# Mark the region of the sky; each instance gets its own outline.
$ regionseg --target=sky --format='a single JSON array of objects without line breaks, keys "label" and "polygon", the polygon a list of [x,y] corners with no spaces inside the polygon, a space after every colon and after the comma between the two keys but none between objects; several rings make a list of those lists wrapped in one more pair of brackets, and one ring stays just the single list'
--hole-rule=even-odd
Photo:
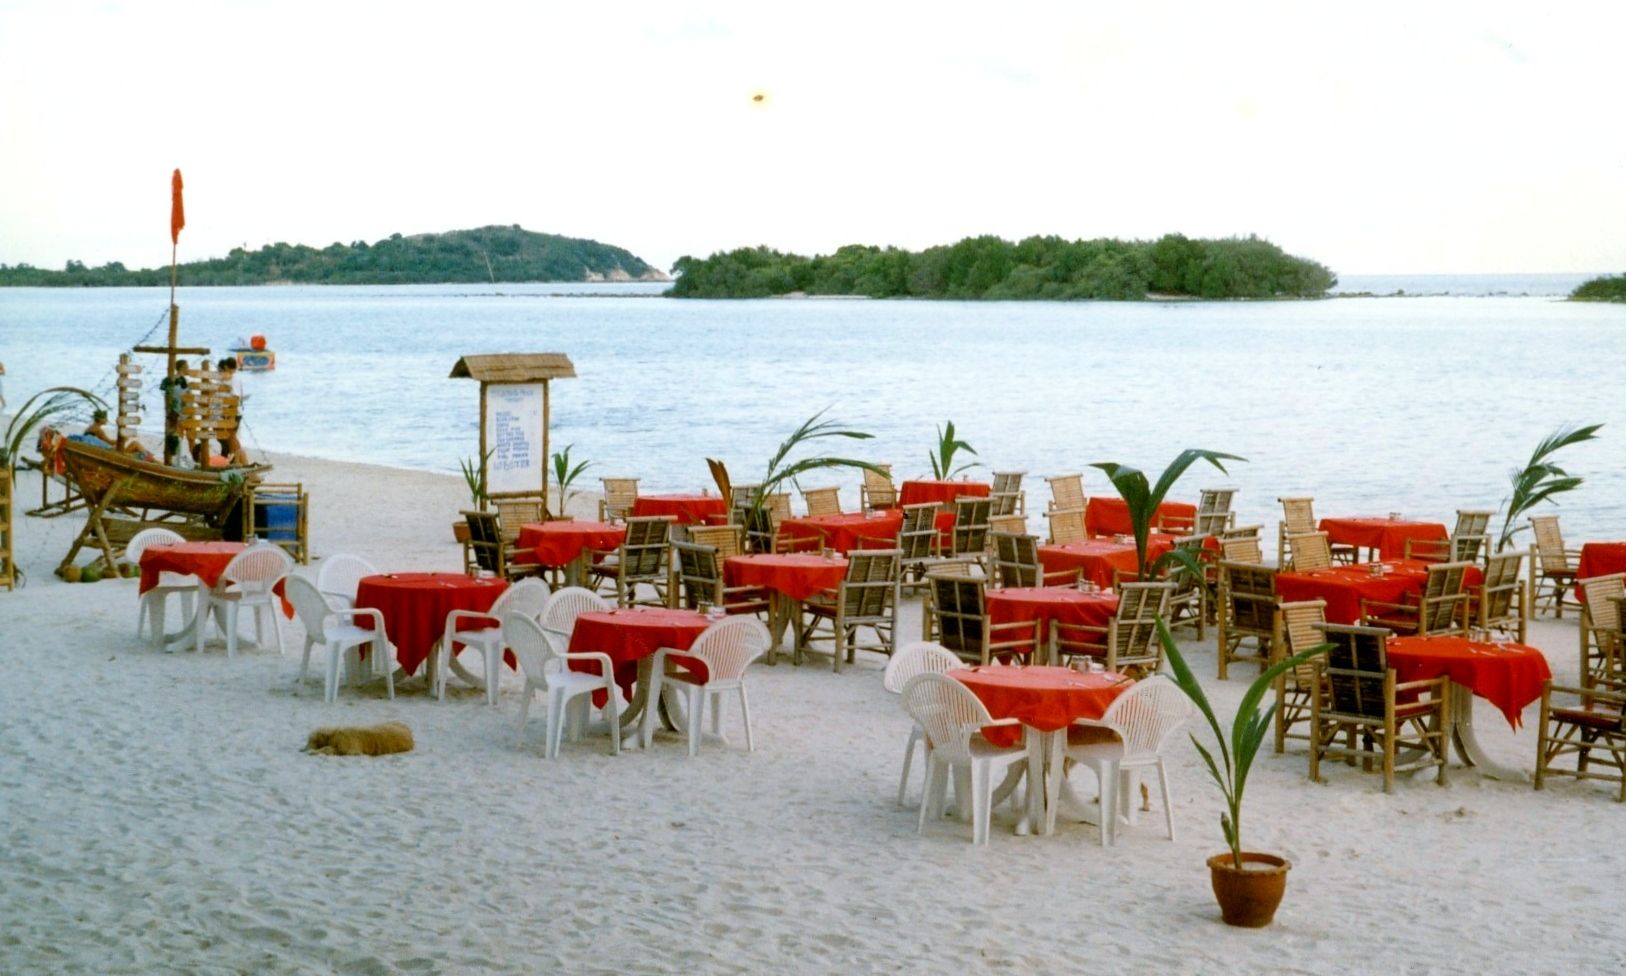
[{"label": "sky", "polygon": [[187,187],[182,262],[277,242],[318,245],[502,224],[618,244],[664,270],[678,257],[759,244],[810,255],[855,242],[919,249],[975,235],[1149,238],[1259,235],[1345,275],[1626,271],[1626,127],[1620,123],[1626,69],[1616,46],[1626,24],[1625,3],[1049,2],[583,3],[248,0],[109,2],[0,0],[0,263],[167,265],[170,170],[180,167]]}]

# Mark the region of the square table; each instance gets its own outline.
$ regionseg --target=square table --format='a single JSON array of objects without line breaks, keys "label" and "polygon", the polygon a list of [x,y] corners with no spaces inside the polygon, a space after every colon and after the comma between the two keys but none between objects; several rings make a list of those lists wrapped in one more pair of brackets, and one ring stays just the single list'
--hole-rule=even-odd
[{"label": "square table", "polygon": [[[1095,496],[1088,499],[1085,514],[1085,531],[1090,536],[1133,535],[1133,526],[1127,503],[1123,499],[1105,496]],[[1194,504],[1164,500],[1156,510],[1150,528],[1155,530],[1164,518],[1187,525],[1194,525],[1197,510]]]},{"label": "square table", "polygon": [[[1429,567],[1437,564],[1424,561],[1387,559],[1375,564],[1359,564],[1299,572],[1279,572],[1276,576],[1276,594],[1282,602],[1296,602],[1320,599],[1327,601],[1324,613],[1327,623],[1354,624],[1360,620],[1362,600],[1401,604],[1403,596],[1420,594],[1426,583]],[[1475,565],[1465,573],[1465,589],[1483,584],[1483,572]],[[1371,565],[1381,565],[1385,569],[1381,576],[1372,576]]]},{"label": "square table", "polygon": [[1318,530],[1327,533],[1329,544],[1344,545],[1367,550],[1380,559],[1401,559],[1405,557],[1407,541],[1446,541],[1449,537],[1446,527],[1443,523],[1374,517],[1356,517],[1352,518],[1323,518],[1318,524]]},{"label": "square table", "polygon": [[801,643],[797,634],[803,601],[816,593],[838,587],[845,577],[848,562],[845,557],[808,554],[756,554],[730,557],[724,561],[724,585],[729,588],[748,586],[765,588],[770,591],[770,630],[773,640],[766,663],[775,664],[786,625],[793,625],[793,657],[799,661]]},{"label": "square table", "polygon": [[[1082,578],[1090,581],[1102,588],[1110,588],[1116,585],[1116,574],[1132,575],[1138,571],[1135,541],[1120,542],[1111,536],[1038,546],[1038,552],[1043,572],[1048,575],[1078,570]],[[1154,533],[1148,535],[1147,558],[1150,564],[1173,547],[1174,536]]]},{"label": "square table", "polygon": [[524,552],[514,561],[521,564],[532,562],[545,566],[564,568],[566,586],[581,586],[586,576],[586,566],[590,551],[614,550],[624,542],[627,532],[625,525],[598,522],[551,521],[540,523],[523,523],[515,546]]},{"label": "square table", "polygon": [[[1577,564],[1576,575],[1577,580],[1626,572],[1626,542],[1589,542],[1582,545]],[[1581,587],[1576,586],[1576,597],[1584,604],[1585,595]]]},{"label": "square table", "polygon": [[904,507],[918,504],[935,503],[952,511],[955,500],[960,496],[988,497],[991,493],[991,483],[948,479],[918,479],[904,481],[900,487],[899,506]]},{"label": "square table", "polygon": [[860,512],[818,516],[806,516],[783,519],[779,524],[781,534],[797,540],[797,551],[816,551],[822,547],[841,552],[867,548],[890,548],[896,546],[904,515],[900,509],[886,509],[867,514]]},{"label": "square table", "polygon": [[987,589],[985,599],[989,622],[994,625],[1033,621],[1040,629],[1039,637],[1051,660],[1055,660],[1050,621],[1057,620],[1067,624],[1094,627],[1107,627],[1118,608],[1119,596],[1110,592],[1087,592],[1064,587],[1007,588]]},{"label": "square table", "polygon": [[728,514],[727,503],[721,495],[688,494],[637,495],[628,513],[633,517],[672,516],[678,525],[705,524],[709,518],[720,518],[726,521]]}]

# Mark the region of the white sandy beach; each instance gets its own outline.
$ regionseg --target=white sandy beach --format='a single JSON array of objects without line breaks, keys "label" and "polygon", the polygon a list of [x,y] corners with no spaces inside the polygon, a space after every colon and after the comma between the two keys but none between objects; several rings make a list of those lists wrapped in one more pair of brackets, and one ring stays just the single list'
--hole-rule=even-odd
[{"label": "white sandy beach", "polygon": [[[1156,810],[1103,849],[1093,827],[1063,823],[1053,837],[1016,837],[1010,807],[998,810],[990,846],[972,846],[969,826],[949,819],[916,836],[914,810],[893,805],[908,717],[879,684],[883,658],[862,654],[857,667],[832,675],[827,660],[754,667],[749,676],[757,751],[707,745],[691,760],[673,736],[612,758],[606,739],[589,736],[545,761],[539,708],[523,744],[515,737],[520,679],[511,673],[497,709],[466,688],[437,704],[416,678],[395,699],[347,690],[325,706],[317,675],[300,698],[292,694],[303,630],[289,622],[284,652],[159,654],[135,639],[136,580],[69,586],[51,575],[83,518],[40,520],[18,516],[19,557],[29,585],[0,596],[0,973],[586,973],[905,972],[1456,973],[1622,972],[1623,862],[1616,849],[1626,816],[1610,785],[1554,780],[1543,793],[1453,765],[1449,786],[1403,776],[1387,797],[1377,775],[1333,764],[1323,784],[1310,783],[1302,746],[1262,757],[1248,785],[1244,844],[1292,860],[1287,896],[1271,928],[1245,931],[1221,925],[1203,860],[1222,849],[1219,797],[1189,743],[1176,746],[1171,762],[1178,840],[1168,841]],[[457,570],[461,555],[447,528],[466,499],[460,478],[275,455],[277,481],[302,481],[312,494],[312,553],[358,552],[386,570]],[[302,755],[310,729],[394,720],[413,728],[415,752],[374,759]],[[1480,739],[1501,763],[1534,769],[1536,705],[1515,733],[1488,702],[1476,701]],[[1575,680],[1577,633],[1571,618],[1532,627],[1559,681]],[[1216,683],[1212,634],[1186,650],[1223,715],[1235,707],[1251,668]],[[919,634],[919,599],[906,605],[899,634]],[[39,496],[37,476],[23,474],[17,491],[25,505]]]}]

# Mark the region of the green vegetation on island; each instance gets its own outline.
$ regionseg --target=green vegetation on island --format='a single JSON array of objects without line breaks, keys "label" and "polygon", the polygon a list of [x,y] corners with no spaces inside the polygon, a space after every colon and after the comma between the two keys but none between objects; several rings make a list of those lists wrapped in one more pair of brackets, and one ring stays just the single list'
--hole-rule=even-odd
[{"label": "green vegetation on island", "polygon": [[699,298],[752,298],[791,294],[1005,300],[1022,299],[1089,299],[1140,300],[1150,295],[1210,299],[1235,298],[1300,298],[1321,296],[1336,283],[1336,277],[1320,263],[1285,254],[1278,246],[1255,237],[1199,241],[1172,233],[1155,241],[1079,240],[1034,236],[1015,243],[985,235],[919,252],[859,245],[844,246],[831,255],[809,258],[761,247],[743,248],[701,259],[684,255],[673,267],[678,276],[670,296]]},{"label": "green vegetation on island", "polygon": [[[189,286],[236,286],[270,284],[333,284],[360,285],[621,280],[665,280],[665,276],[629,251],[594,241],[527,231],[515,224],[405,237],[398,233],[371,245],[359,240],[348,245],[336,242],[324,248],[276,243],[251,251],[236,247],[225,257],[179,265],[179,280]],[[93,269],[71,259],[61,272],[26,265],[0,265],[0,286],[145,286],[170,284],[170,268],[130,270],[117,261]]]},{"label": "green vegetation on island", "polygon": [[1571,301],[1583,301],[1626,302],[1626,274],[1615,276],[1603,276],[1586,281],[1573,290],[1569,297]]}]

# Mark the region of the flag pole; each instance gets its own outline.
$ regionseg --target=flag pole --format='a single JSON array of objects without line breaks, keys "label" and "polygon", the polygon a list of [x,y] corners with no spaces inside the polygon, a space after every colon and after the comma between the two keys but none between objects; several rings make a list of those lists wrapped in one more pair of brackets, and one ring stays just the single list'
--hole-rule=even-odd
[{"label": "flag pole", "polygon": [[177,278],[178,235],[185,223],[182,191],[183,187],[181,171],[177,167],[172,175],[172,205],[171,226],[172,248],[171,283],[167,349],[164,454],[166,464],[173,464],[179,448],[179,412],[170,405],[179,403],[179,393],[175,390],[178,334],[178,306],[175,301]]}]

